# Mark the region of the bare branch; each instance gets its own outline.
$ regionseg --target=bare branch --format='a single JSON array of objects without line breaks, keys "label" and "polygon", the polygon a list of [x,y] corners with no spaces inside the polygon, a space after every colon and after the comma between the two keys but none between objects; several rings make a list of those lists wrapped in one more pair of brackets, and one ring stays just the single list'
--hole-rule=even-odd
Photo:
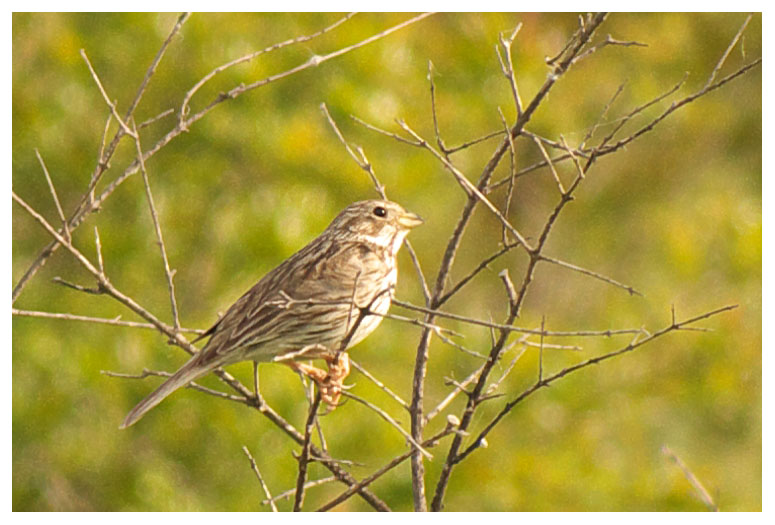
[{"label": "bare branch", "polygon": [[436,302],[436,307],[440,306],[453,296],[464,286],[483,270],[492,262],[512,249],[518,246],[517,242],[512,244],[505,245],[496,252],[483,260],[467,275],[459,281],[446,293],[439,298]]},{"label": "bare branch", "polygon": [[[237,396],[209,388],[201,385],[195,382],[191,382],[184,387],[226,400],[237,402],[242,404],[249,405],[251,400],[247,397]],[[152,370],[144,368],[140,374],[133,374],[114,372],[101,369],[100,373],[109,377],[128,379],[144,379],[148,377],[161,377],[168,378],[173,376],[171,372]]]},{"label": "bare branch", "polygon": [[80,49],[80,53],[88,68],[98,88],[110,110],[113,116],[117,121],[123,130],[125,134],[130,135],[133,133],[124,121],[118,114],[115,103],[110,98],[104,88],[97,74],[87,56],[84,49]]},{"label": "bare branch", "polygon": [[615,335],[632,334],[639,333],[641,329],[621,329],[596,331],[590,330],[568,331],[549,331],[543,332],[539,329],[533,329],[518,327],[511,325],[492,322],[469,317],[440,310],[429,309],[396,299],[393,299],[392,303],[400,307],[428,314],[434,316],[443,317],[499,330],[536,335],[543,335],[549,337],[610,337]]},{"label": "bare branch", "polygon": [[585,269],[581,267],[541,254],[540,259],[547,262],[587,275],[625,290],[631,295],[637,295],[641,296],[644,295],[630,286],[621,283],[615,280],[593,271]]},{"label": "bare branch", "polygon": [[313,401],[310,406],[305,429],[304,440],[302,446],[302,452],[298,460],[299,464],[297,482],[293,510],[295,512],[301,511],[305,494],[305,485],[307,472],[307,468],[310,457],[311,433],[314,422],[317,416],[317,411],[321,402],[321,393],[317,391]]},{"label": "bare branch", "polygon": [[576,63],[593,54],[603,48],[610,45],[628,47],[634,46],[639,47],[648,47],[648,44],[635,41],[622,41],[614,39],[610,34],[607,35],[605,40],[589,48],[584,52],[574,58],[573,63]]},{"label": "bare branch", "polygon": [[447,157],[448,153],[441,135],[438,122],[436,105],[435,88],[435,84],[433,78],[433,64],[429,59],[428,64],[428,71],[427,78],[429,82],[430,88],[432,119],[434,127],[434,131],[437,145],[442,153]]},{"label": "bare branch", "polygon": [[648,343],[673,331],[677,331],[695,323],[713,316],[735,309],[739,305],[728,305],[707,312],[681,322],[674,322],[642,339],[636,338],[623,348],[589,359],[575,365],[570,366],[538,381],[504,406],[502,410],[490,421],[467,448],[454,458],[453,462],[458,463],[479,447],[480,442],[494,427],[506,415],[516,406],[538,390],[551,384],[565,376],[577,371],[632,351]]},{"label": "bare branch", "polygon": [[[315,56],[306,63],[284,72],[248,85],[243,84],[225,94],[220,95],[206,107],[194,115],[180,122],[144,154],[144,161],[155,154],[172,140],[189,129],[191,125],[202,118],[221,102],[235,98],[245,92],[296,73],[347,53],[371,43],[427,17],[434,13],[424,13],[394,26],[361,41],[323,56]],[[119,141],[126,132],[124,123],[119,129],[95,168],[89,187],[77,209],[70,220],[70,230],[77,228],[84,220],[88,214],[99,209],[104,201],[128,178],[139,170],[139,164],[136,160],[126,168],[123,173],[110,183],[96,199],[92,191],[104,173]],[[28,282],[46,263],[59,247],[58,241],[52,241],[41,252],[30,265],[14,288],[12,294],[12,302],[17,299]],[[115,114],[115,106],[110,110]],[[130,113],[123,120],[128,120]],[[166,42],[162,47],[166,48]]]},{"label": "bare branch", "polygon": [[394,139],[400,142],[410,145],[418,147],[422,146],[421,142],[409,140],[401,136],[391,132],[385,130],[368,123],[353,115],[350,117],[357,123],[363,126],[372,131],[376,132]]},{"label": "bare branch", "polygon": [[[505,200],[503,215],[508,218],[516,179],[516,153],[514,144],[514,140],[509,131],[509,127],[504,116],[499,106],[498,112],[504,127],[504,131],[509,143],[510,169],[511,176],[509,179],[509,184]],[[501,230],[502,238],[502,244],[505,246],[510,245],[506,227],[502,226]]]},{"label": "bare branch", "polygon": [[350,360],[350,365],[357,370],[378,387],[386,393],[400,405],[404,408],[408,410],[409,406],[401,397],[396,394],[389,388],[376,378],[363,367],[359,364],[351,359]]},{"label": "bare branch", "polygon": [[483,364],[470,374],[461,382],[454,385],[455,387],[450,393],[431,410],[425,415],[425,420],[426,424],[440,413],[469,385],[476,379],[483,369],[485,365]]},{"label": "bare branch", "polygon": [[[502,74],[508,79],[514,100],[518,117],[522,114],[522,102],[520,97],[515,74],[513,67],[512,52],[512,45],[517,35],[522,27],[521,21],[515,28],[508,38],[504,38],[503,34],[499,34],[499,41],[504,50],[505,56],[505,61],[501,56],[499,51],[498,56],[501,66]],[[496,52],[498,50],[496,45]]]},{"label": "bare branch", "polygon": [[[119,316],[113,319],[84,316],[66,313],[62,313],[22,310],[12,308],[12,315],[76,321],[127,327],[131,328],[152,329],[158,329],[152,324],[121,320]],[[180,328],[180,332],[187,333],[202,334],[205,330],[186,328]]]},{"label": "bare branch", "polygon": [[158,245],[162,256],[169,294],[173,319],[175,330],[180,330],[180,325],[178,309],[175,293],[173,278],[175,271],[170,269],[169,262],[158,215],[154,202],[147,171],[144,161],[139,135],[135,127],[132,134],[136,146],[137,160],[139,163],[151,216],[153,223]]},{"label": "bare branch", "polygon": [[711,73],[704,87],[705,90],[710,87],[726,61],[729,55],[736,45],[752,18],[752,14],[749,14],[732,40],[729,44]]},{"label": "bare branch", "polygon": [[252,468],[261,486],[264,493],[271,508],[273,512],[278,512],[278,509],[273,498],[272,497],[268,487],[263,478],[253,457],[246,446],[243,446],[242,449],[245,454],[248,458]]},{"label": "bare branch", "polygon": [[664,455],[675,463],[683,473],[686,478],[692,486],[697,496],[708,509],[714,512],[719,512],[719,508],[705,487],[688,467],[667,445],[663,445],[661,450]]},{"label": "bare branch", "polygon": [[36,156],[40,164],[46,179],[60,219],[63,229],[65,238],[69,240],[70,238],[70,234],[66,219],[59,199],[57,193],[45,164],[37,148],[35,150]]},{"label": "bare branch", "polygon": [[[304,486],[305,490],[311,488],[335,481],[338,481],[337,477],[333,476],[328,477],[315,480],[306,482]],[[283,499],[287,499],[292,496],[297,492],[295,487],[281,493],[270,500],[266,499],[261,502],[262,505],[270,504],[270,501],[275,502]]]},{"label": "bare branch", "polygon": [[399,121],[399,125],[419,142],[443,163],[446,168],[453,174],[460,185],[466,192],[469,196],[473,195],[489,209],[515,237],[520,245],[529,252],[533,250],[521,234],[486,197],[478,188],[474,185],[442,154],[437,151],[416,133],[403,121]]},{"label": "bare branch", "polygon": [[[572,39],[576,44],[568,45],[561,62],[555,65],[552,72],[519,117],[511,130],[511,136],[518,136],[529,121],[533,114],[557,81],[571,67],[573,58],[580,52],[606,17],[606,13],[598,13],[590,16],[588,21]],[[465,432],[471,423],[478,397],[485,387],[490,371],[498,360],[506,343],[509,332],[504,330],[493,347],[485,367],[477,380],[473,396],[469,398],[460,423],[459,429]],[[478,200],[469,197],[460,220],[449,242],[438,274],[436,296],[440,295],[466,225]],[[435,511],[440,511],[443,506],[443,501],[457,454],[462,442],[462,435],[456,434],[451,444],[437,484],[431,507]],[[520,307],[532,278],[537,259],[533,255],[542,249],[554,218],[550,217],[544,232],[535,250],[527,250],[531,256],[518,295],[517,302],[511,310],[506,325],[511,324],[518,315]],[[487,185],[496,167],[508,147],[508,141],[504,140],[486,165],[478,182],[478,190],[483,190]],[[427,350],[428,340],[425,336],[418,347],[418,362],[422,356],[427,360]],[[555,211],[555,215],[563,208],[559,205]],[[416,399],[413,399],[413,408],[417,407]],[[568,194],[574,189],[570,187]]]},{"label": "bare branch", "polygon": [[[501,130],[489,133],[481,137],[463,143],[457,146],[452,147],[448,147],[446,151],[449,155],[456,153],[469,147],[483,142],[492,138],[500,136],[506,134]],[[419,146],[418,144],[411,143],[414,145]]]},{"label": "bare branch", "polygon": [[247,92],[321,64],[327,61],[345,54],[385,37],[392,33],[434,14],[435,13],[423,13],[352,45],[324,55],[314,55],[307,61],[297,66],[282,72],[248,84],[243,84],[220,94],[207,106],[192,116],[180,121],[181,126],[185,127],[197,121],[217,105],[226,100],[235,98]]},{"label": "bare branch", "polygon": [[[383,200],[388,200],[385,191],[384,185],[380,183],[374,171],[373,166],[368,160],[362,148],[358,147],[358,154],[357,156],[339,129],[336,123],[331,116],[325,103],[322,103],[320,107],[340,141],[345,147],[347,151],[359,167],[368,173],[377,192]],[[415,268],[425,298],[426,306],[430,301],[430,292],[425,278],[420,265],[419,260],[409,240],[405,238],[404,243],[406,247]]]},{"label": "bare branch", "polygon": [[225,70],[240,64],[249,62],[267,53],[295,44],[309,41],[331,31],[347,21],[357,13],[352,12],[348,14],[334,23],[322,29],[311,34],[297,37],[282,41],[260,50],[238,58],[215,68],[196,83],[186,94],[180,108],[180,118],[182,122],[189,112],[189,103],[191,99],[197,91],[219,73]]},{"label": "bare branch", "polygon": [[[532,136],[533,139],[546,163],[549,167],[561,195],[565,194],[565,189],[557,172],[553,162],[546,151],[541,141],[536,136]],[[510,177],[510,180],[515,178],[515,174]],[[568,151],[568,152],[570,156],[570,151]]]},{"label": "bare branch", "polygon": [[413,439],[411,435],[402,428],[400,424],[382,409],[370,402],[360,397],[349,392],[343,391],[342,394],[347,397],[352,399],[366,406],[375,412],[403,435],[410,445],[427,458],[432,460],[432,455],[428,452],[418,443]]},{"label": "bare branch", "polygon": [[102,248],[99,233],[97,226],[96,225],[94,229],[95,235],[95,249],[97,257],[98,265],[101,275],[105,276],[104,262],[102,252]]},{"label": "bare branch", "polygon": [[671,114],[680,108],[709,93],[751,70],[761,64],[762,59],[758,58],[723,78],[711,84],[697,92],[678,101],[674,101],[663,113],[641,128],[629,136],[599,150],[595,153],[598,157],[618,150],[644,134],[652,130],[657,125]]},{"label": "bare branch", "polygon": [[[326,511],[331,509],[348,499],[359,490],[363,489],[400,464],[407,459],[414,453],[414,449],[393,459],[389,463],[355,485],[352,486],[334,499],[317,509],[317,511]],[[443,431],[435,435],[422,443],[422,448],[429,448],[438,444],[439,440],[448,435],[454,432],[453,426],[449,425]]]},{"label": "bare branch", "polygon": [[183,25],[188,19],[191,13],[183,13],[178,18],[175,24],[159,50],[157,54],[149,67],[133,100],[129,107],[125,116],[125,120],[129,120],[133,115],[144,93],[151,78],[155,73],[160,62],[175,35],[179,32]]}]

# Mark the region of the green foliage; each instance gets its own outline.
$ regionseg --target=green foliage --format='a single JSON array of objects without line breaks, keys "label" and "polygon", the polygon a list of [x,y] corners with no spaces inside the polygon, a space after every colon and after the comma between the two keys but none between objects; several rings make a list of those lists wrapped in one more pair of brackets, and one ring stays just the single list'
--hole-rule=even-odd
[{"label": "green foliage", "polygon": [[[669,323],[672,303],[680,320],[732,302],[741,307],[704,323],[714,331],[675,333],[635,352],[570,376],[519,405],[488,437],[490,447],[476,452],[454,470],[446,510],[703,510],[682,473],[659,450],[666,443],[692,468],[724,510],[761,510],[761,165],[761,73],[758,68],[676,112],[630,146],[597,162],[552,232],[546,253],[623,281],[644,293],[642,298],[560,267],[540,265],[518,324],[534,329],[545,314],[548,329],[660,328]],[[434,64],[439,126],[448,147],[502,128],[497,108],[512,122],[516,111],[493,50],[500,34],[523,22],[512,53],[522,98],[528,102],[547,76],[544,57],[556,55],[577,24],[574,14],[438,14],[360,49],[221,104],[147,162],[175,280],[183,325],[204,328],[262,275],[311,239],[349,202],[375,196],[369,179],[348,156],[318,108],[324,101],[348,140],[363,147],[390,197],[427,220],[410,238],[431,281],[465,196],[451,176],[429,153],[367,130],[348,118],[350,114],[399,134],[395,119],[403,119],[427,139],[434,138],[427,76],[428,60]],[[186,357],[153,331],[14,316],[13,321],[13,510],[258,510],[263,496],[241,447],[249,447],[274,495],[295,485],[297,448],[281,431],[251,409],[188,390],[175,394],[128,431],[117,430],[125,413],[159,381],[109,378],[99,371],[175,370]],[[126,111],[149,65],[177,18],[172,14],[13,14],[13,190],[56,225],[56,211],[33,149],[43,156],[67,214],[75,208],[93,172],[108,110],[78,51],[83,48],[120,113]],[[607,116],[612,120],[664,92],[691,72],[679,97],[700,89],[745,17],[738,14],[612,14],[597,35],[648,43],[648,47],[607,47],[577,64],[561,79],[528,125],[530,131],[577,146],[622,82],[626,86]],[[137,112],[138,123],[179,105],[187,90],[212,69],[239,56],[330,25],[340,14],[194,14],[169,48]],[[167,289],[140,176],[134,174],[74,235],[76,245],[95,260],[93,228],[98,225],[110,281],[163,319],[171,321]],[[192,99],[192,113],[206,106],[219,92],[272,75],[361,40],[408,18],[400,14],[361,14],[320,38],[271,53],[220,73]],[[362,462],[351,471],[362,478],[407,448],[401,435],[352,400],[321,420],[332,455]],[[108,297],[86,295],[51,283],[53,276],[92,287],[92,278],[60,249],[25,289],[14,308],[140,320]],[[409,400],[418,328],[388,320],[351,355],[404,398]],[[504,293],[498,272],[506,267],[517,283],[527,259],[516,249],[493,264],[444,308],[479,318],[502,320]],[[518,180],[509,219],[533,240],[558,197],[548,169]],[[295,375],[280,365],[261,366],[262,391],[272,406],[299,429],[306,415],[306,399]],[[430,354],[426,407],[431,408],[450,391],[444,377],[464,378],[479,361],[435,339]],[[501,229],[492,215],[479,209],[465,237],[450,279],[454,283],[497,247]],[[49,239],[39,225],[14,204],[12,249],[14,285]],[[546,349],[544,368],[550,372],[627,344],[626,338],[552,340],[584,347],[580,352]],[[405,463],[372,486],[396,510],[412,509],[409,466]],[[761,16],[756,15],[727,63],[721,77],[761,54]],[[537,349],[529,348],[501,389],[509,400],[536,380]],[[474,181],[497,143],[492,140],[452,156],[456,165]],[[356,372],[354,393],[378,403],[405,424],[409,416]],[[410,260],[403,253],[397,297],[419,303],[423,300]],[[452,322],[442,324],[464,334],[466,347],[487,353],[489,331]],[[118,176],[135,154],[133,142],[123,141],[98,191]],[[171,115],[142,131],[143,148],[149,148],[175,124]],[[314,508],[340,493],[343,485],[329,484],[308,492],[306,508]],[[541,159],[533,142],[517,141],[517,162],[521,168]],[[427,466],[431,494],[449,443],[444,440]],[[637,119],[632,132],[668,107],[670,98]],[[505,400],[488,401],[476,423],[485,424]],[[249,364],[231,367],[244,384],[252,384]],[[365,502],[353,497],[339,509],[369,510]],[[575,175],[572,164],[557,165],[565,181]],[[508,159],[503,159],[494,180],[508,175]],[[314,463],[311,479],[330,475]],[[489,196],[502,204],[505,187]],[[220,389],[214,377],[202,383]]]}]

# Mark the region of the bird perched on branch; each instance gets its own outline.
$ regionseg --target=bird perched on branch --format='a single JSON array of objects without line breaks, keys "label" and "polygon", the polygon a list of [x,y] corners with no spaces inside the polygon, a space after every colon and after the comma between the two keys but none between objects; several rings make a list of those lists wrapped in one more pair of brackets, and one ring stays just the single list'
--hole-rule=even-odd
[{"label": "bird perched on branch", "polygon": [[[219,367],[247,360],[283,363],[308,376],[317,383],[323,402],[334,408],[341,394],[342,382],[349,372],[349,361],[346,350],[361,341],[377,327],[390,306],[397,278],[396,256],[408,231],[424,222],[419,216],[390,201],[370,200],[353,203],[345,208],[317,238],[268,273],[229,308],[223,317],[200,337],[211,337],[206,345],[173,375],[129,412],[120,428],[129,427],[174,391]],[[321,358],[327,363],[328,372],[300,362]]]}]

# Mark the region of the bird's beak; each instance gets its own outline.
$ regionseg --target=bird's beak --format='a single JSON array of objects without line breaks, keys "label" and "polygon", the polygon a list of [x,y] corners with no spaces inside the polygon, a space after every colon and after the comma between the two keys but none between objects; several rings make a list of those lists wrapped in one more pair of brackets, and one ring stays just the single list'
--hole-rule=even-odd
[{"label": "bird's beak", "polygon": [[413,213],[409,212],[404,212],[398,219],[398,223],[403,227],[409,229],[413,228],[420,225],[424,223],[424,220],[419,216]]}]

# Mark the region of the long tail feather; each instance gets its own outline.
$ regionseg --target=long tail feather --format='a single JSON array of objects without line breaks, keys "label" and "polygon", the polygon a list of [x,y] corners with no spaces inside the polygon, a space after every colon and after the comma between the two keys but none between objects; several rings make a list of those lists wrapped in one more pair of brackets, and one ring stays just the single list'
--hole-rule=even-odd
[{"label": "long tail feather", "polygon": [[119,428],[122,429],[129,427],[136,422],[147,412],[157,405],[173,392],[211,371],[212,367],[202,366],[196,355],[190,360],[173,375],[154,391],[134,407],[128,414]]}]

